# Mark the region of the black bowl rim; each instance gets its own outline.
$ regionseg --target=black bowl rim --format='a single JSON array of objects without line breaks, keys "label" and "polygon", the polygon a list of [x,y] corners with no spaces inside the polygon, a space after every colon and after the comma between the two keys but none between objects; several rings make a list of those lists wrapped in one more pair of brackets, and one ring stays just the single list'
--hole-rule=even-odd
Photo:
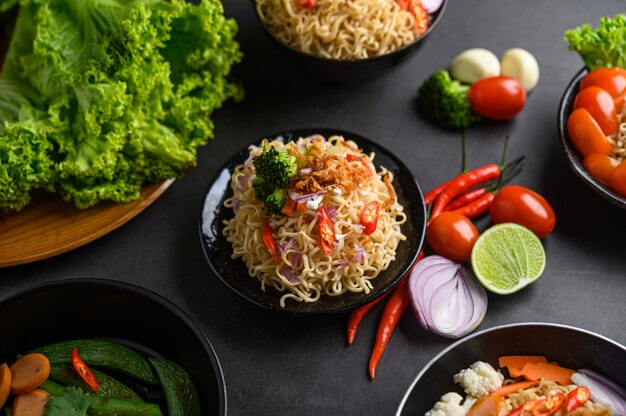
[{"label": "black bowl rim", "polygon": [[186,324],[200,341],[209,357],[213,367],[219,391],[219,414],[223,416],[227,415],[227,395],[223,371],[216,353],[212,345],[204,333],[190,317],[188,314],[175,304],[161,295],[148,289],[126,282],[102,278],[71,278],[69,279],[62,279],[38,284],[22,290],[4,299],[0,300],[0,308],[12,303],[27,296],[43,291],[60,287],[85,285],[90,286],[101,286],[112,287],[128,291],[148,298],[165,307],[172,312]]},{"label": "black bowl rim", "polygon": [[611,344],[621,349],[626,353],[626,346],[597,333],[584,329],[569,325],[544,322],[526,322],[522,323],[517,323],[501,325],[486,329],[475,333],[459,340],[458,340],[444,349],[428,362],[416,376],[404,395],[395,416],[400,416],[406,402],[417,383],[429,368],[450,351],[456,348],[460,345],[474,338],[479,337],[485,334],[511,328],[524,327],[546,327],[564,329],[589,335]]},{"label": "black bowl rim", "polygon": [[557,119],[559,135],[562,147],[566,155],[569,165],[578,177],[580,178],[597,193],[607,200],[620,207],[626,209],[626,197],[621,196],[600,183],[587,172],[579,160],[583,158],[570,142],[566,127],[568,117],[566,100],[573,95],[574,90],[578,87],[580,81],[586,74],[589,68],[583,67],[578,71],[574,77],[569,83],[565,90],[560,101]]},{"label": "black bowl rim", "polygon": [[[379,298],[396,287],[400,280],[411,270],[411,266],[415,261],[423,247],[426,231],[426,221],[424,221],[417,250],[410,262],[405,265],[400,273],[387,285],[382,287],[370,297],[362,300],[352,305],[332,310],[309,311],[309,312],[286,310],[282,308],[277,308],[273,305],[261,303],[241,292],[224,279],[215,267],[209,257],[204,240],[202,227],[203,221],[203,209],[209,192],[221,172],[228,167],[233,156],[230,156],[216,172],[208,183],[200,204],[198,224],[198,235],[205,258],[215,276],[233,292],[245,300],[265,310],[273,311],[292,316],[314,316],[343,313],[358,308]],[[300,132],[317,131],[334,131],[337,135],[356,136],[361,141],[369,145],[373,145],[382,149],[389,155],[400,168],[410,173],[421,198],[420,202],[426,220],[426,207],[424,201],[424,195],[418,181],[401,159],[383,146],[360,134],[339,128],[319,127],[306,127],[302,128],[285,129],[266,135],[259,139],[245,145],[232,155],[236,155],[246,150],[252,144],[258,143],[265,138],[283,136]]]},{"label": "black bowl rim", "polygon": [[322,57],[306,53],[283,42],[275,36],[270,30],[266,28],[261,19],[256,8],[256,0],[249,0],[252,2],[255,14],[260,25],[267,34],[280,45],[301,56],[312,58],[321,62],[331,63],[348,66],[357,63],[374,63],[388,59],[394,56],[399,55],[404,51],[417,45],[427,38],[440,22],[446,10],[448,4],[448,0],[443,0],[441,7],[429,15],[437,14],[426,32],[419,36],[411,42],[398,49],[382,55],[360,59],[348,60],[344,60]]}]

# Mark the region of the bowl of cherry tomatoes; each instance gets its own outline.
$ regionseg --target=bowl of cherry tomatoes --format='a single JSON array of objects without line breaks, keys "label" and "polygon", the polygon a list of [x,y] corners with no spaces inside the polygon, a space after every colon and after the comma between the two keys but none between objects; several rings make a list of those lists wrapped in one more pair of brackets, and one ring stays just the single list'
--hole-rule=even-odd
[{"label": "bowl of cherry tomatoes", "polygon": [[558,126],[561,143],[571,167],[580,178],[604,198],[621,207],[626,209],[626,120],[624,102],[626,95],[626,68],[597,68],[591,71],[583,67],[569,83],[561,100],[558,115]]}]

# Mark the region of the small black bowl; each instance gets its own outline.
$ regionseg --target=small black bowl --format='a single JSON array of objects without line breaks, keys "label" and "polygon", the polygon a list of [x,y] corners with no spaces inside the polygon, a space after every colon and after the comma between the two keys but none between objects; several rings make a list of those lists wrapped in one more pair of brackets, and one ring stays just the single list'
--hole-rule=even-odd
[{"label": "small black bowl", "polygon": [[324,80],[339,83],[355,83],[367,81],[378,77],[394,69],[416,53],[435,29],[442,18],[449,0],[444,0],[442,6],[435,12],[431,14],[431,23],[427,31],[412,42],[397,50],[381,56],[355,60],[341,60],[319,57],[305,53],[277,39],[264,25],[258,13],[255,0],[251,0],[257,19],[265,32],[279,49],[289,58],[312,74]]},{"label": "small black bowl", "polygon": [[232,259],[232,246],[223,235],[224,221],[233,217],[232,209],[224,207],[224,201],[234,195],[230,186],[230,178],[236,166],[242,164],[248,157],[249,151],[247,146],[239,151],[220,169],[208,188],[203,199],[199,222],[199,232],[202,245],[206,258],[214,272],[223,283],[240,296],[254,304],[270,310],[299,315],[306,315],[345,312],[369,302],[390,291],[409,270],[421,248],[425,234],[426,214],[423,196],[418,184],[409,169],[393,154],[379,145],[357,134],[335,129],[313,128],[295,130],[273,134],[265,137],[270,140],[282,136],[286,141],[317,134],[327,137],[339,135],[358,144],[366,154],[375,152],[375,166],[384,166],[394,174],[394,186],[398,200],[407,214],[407,220],[402,227],[402,231],[408,239],[399,243],[396,254],[396,260],[392,262],[388,269],[383,271],[372,281],[373,287],[369,294],[348,292],[338,296],[322,295],[318,302],[308,303],[288,300],[284,308],[280,306],[280,298],[284,294],[269,286],[263,292],[260,282],[255,278],[250,276],[242,258]]},{"label": "small black bowl", "polygon": [[0,326],[3,340],[0,344],[0,362],[13,363],[17,355],[41,346],[60,341],[81,338],[101,338],[113,340],[127,345],[148,356],[161,356],[179,364],[189,373],[198,391],[203,416],[225,416],[227,410],[225,385],[219,361],[210,343],[202,332],[183,311],[166,299],[150,291],[130,284],[105,279],[73,279],[52,282],[33,287],[0,302]]},{"label": "small black bowl", "polygon": [[432,408],[442,395],[448,392],[456,392],[464,396],[461,388],[453,382],[453,376],[461,370],[469,367],[476,361],[485,361],[498,369],[498,357],[505,355],[543,355],[565,367],[577,370],[585,368],[593,370],[611,379],[622,386],[626,386],[626,347],[592,332],[569,326],[545,323],[523,323],[496,327],[479,332],[454,343],[432,359],[418,375],[406,393],[395,416],[408,416],[423,415]]},{"label": "small black bowl", "polygon": [[560,103],[558,115],[558,127],[561,144],[566,154],[568,162],[574,171],[586,184],[603,197],[609,201],[622,208],[626,209],[626,197],[622,196],[611,189],[608,188],[595,179],[583,166],[583,157],[574,146],[571,141],[567,129],[567,122],[570,115],[573,111],[573,107],[576,96],[579,91],[579,84],[581,80],[588,72],[587,68],[582,68],[576,75],[568,85],[562,98]]}]

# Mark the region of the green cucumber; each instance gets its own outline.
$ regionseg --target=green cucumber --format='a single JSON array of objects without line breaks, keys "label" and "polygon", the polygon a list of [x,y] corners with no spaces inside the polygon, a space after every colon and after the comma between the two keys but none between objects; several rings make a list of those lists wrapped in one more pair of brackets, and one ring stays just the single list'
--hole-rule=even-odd
[{"label": "green cucumber", "polygon": [[70,364],[72,349],[78,348],[79,355],[88,366],[107,368],[128,375],[137,379],[151,383],[156,383],[157,380],[148,362],[139,354],[135,351],[125,346],[112,342],[96,339],[81,339],[75,340],[65,341],[45,346],[31,351],[41,353],[47,357],[51,364]]},{"label": "green cucumber", "polygon": [[130,388],[121,382],[95,369],[91,369],[100,386],[98,391],[93,391],[85,381],[78,374],[71,365],[63,364],[51,364],[51,366],[49,378],[54,381],[63,385],[77,387],[93,395],[103,397],[109,397],[136,402],[143,402],[142,398]]},{"label": "green cucumber", "polygon": [[150,358],[149,360],[156,371],[165,395],[169,416],[201,416],[201,411],[197,391],[188,373],[181,367],[175,363],[165,359]]},{"label": "green cucumber", "polygon": [[[149,403],[139,402],[134,402],[125,400],[95,396],[90,396],[91,402],[86,414],[90,416],[116,416],[120,415],[127,416],[163,416],[163,415],[158,405]],[[58,384],[48,379],[43,384],[38,387],[54,396],[63,396],[65,387]]]}]

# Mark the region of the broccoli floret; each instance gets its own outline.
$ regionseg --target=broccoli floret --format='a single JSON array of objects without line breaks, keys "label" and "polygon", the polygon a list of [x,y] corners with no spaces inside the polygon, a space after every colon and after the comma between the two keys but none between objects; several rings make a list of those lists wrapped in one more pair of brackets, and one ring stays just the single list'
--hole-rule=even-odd
[{"label": "broccoli floret", "polygon": [[470,101],[467,96],[470,87],[452,79],[448,71],[444,70],[440,70],[431,75],[420,87],[418,91],[418,106],[421,112],[430,120],[440,126],[451,129],[464,128],[480,120],[479,116],[473,112]]},{"label": "broccoli floret", "polygon": [[279,214],[282,207],[285,201],[286,191],[290,184],[292,179],[297,175],[298,170],[297,159],[286,152],[277,150],[272,147],[264,146],[261,154],[257,155],[253,161],[255,171],[257,176],[253,183],[256,198],[263,202],[268,213],[273,214]]}]

